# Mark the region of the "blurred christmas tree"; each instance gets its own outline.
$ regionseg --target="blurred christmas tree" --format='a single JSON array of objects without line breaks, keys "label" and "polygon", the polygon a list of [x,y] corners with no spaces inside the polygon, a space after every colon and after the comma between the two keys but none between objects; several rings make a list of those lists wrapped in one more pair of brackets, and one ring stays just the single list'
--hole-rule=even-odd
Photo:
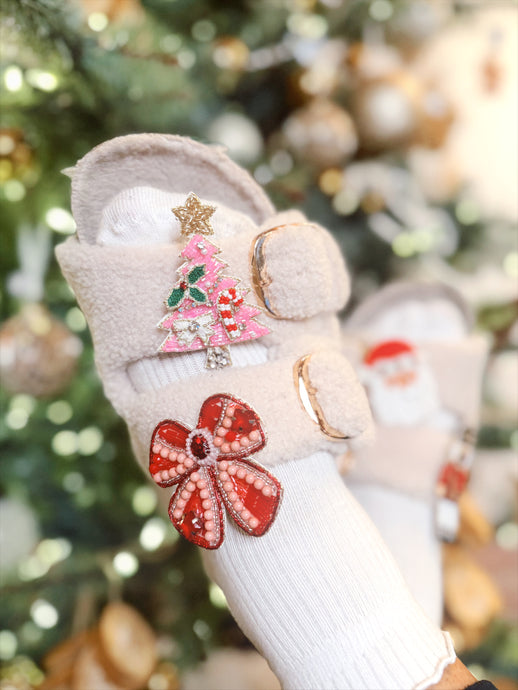
[{"label": "blurred christmas tree", "polygon": [[[516,6],[512,3],[435,2],[431,0],[285,0],[224,2],[213,0],[4,0],[2,10],[0,169],[0,203],[4,219],[2,266],[4,285],[1,331],[2,416],[0,420],[3,466],[0,489],[2,602],[0,657],[7,663],[3,676],[25,688],[43,677],[35,665],[52,646],[95,622],[107,600],[121,595],[144,615],[159,638],[161,657],[184,668],[198,661],[214,646],[248,644],[229,616],[221,590],[206,582],[194,548],[178,540],[157,506],[156,495],[133,462],[125,428],[104,398],[94,369],[92,348],[85,322],[52,257],[52,246],[74,230],[67,179],[60,173],[102,140],[130,132],[157,131],[178,133],[225,145],[233,159],[248,167],[279,207],[298,205],[335,234],[353,273],[353,304],[381,284],[397,278],[441,279],[459,289],[478,312],[480,328],[493,336],[493,351],[488,376],[481,444],[491,449],[482,468],[491,479],[493,496],[518,480],[510,449],[518,448],[516,382],[518,248],[513,228],[517,218],[516,101]],[[495,676],[517,677],[515,605],[467,659]],[[498,514],[491,515],[505,553],[515,553],[517,539],[511,497],[502,493]],[[162,669],[162,688],[175,686],[174,672]]]}]

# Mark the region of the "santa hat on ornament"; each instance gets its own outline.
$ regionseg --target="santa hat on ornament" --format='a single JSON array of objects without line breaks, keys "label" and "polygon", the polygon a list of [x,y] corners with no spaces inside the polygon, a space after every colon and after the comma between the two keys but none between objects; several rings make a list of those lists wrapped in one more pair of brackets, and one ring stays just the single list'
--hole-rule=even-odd
[{"label": "santa hat on ornament", "polygon": [[398,340],[391,340],[389,341],[385,341],[367,350],[363,360],[365,365],[372,367],[384,361],[392,361],[397,359],[402,355],[416,355],[415,348],[406,342]]}]

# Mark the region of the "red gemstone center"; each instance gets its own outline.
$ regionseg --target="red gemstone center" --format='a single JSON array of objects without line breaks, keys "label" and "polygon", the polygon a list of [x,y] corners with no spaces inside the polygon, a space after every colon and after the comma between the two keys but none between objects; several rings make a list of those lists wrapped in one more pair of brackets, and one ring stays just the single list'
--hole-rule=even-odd
[{"label": "red gemstone center", "polygon": [[184,290],[187,288],[187,283],[185,281],[181,281],[183,282],[180,282],[180,287],[183,291]]},{"label": "red gemstone center", "polygon": [[192,438],[190,445],[190,448],[193,455],[201,460],[205,458],[209,454],[210,450],[209,444],[203,436],[197,435]]}]

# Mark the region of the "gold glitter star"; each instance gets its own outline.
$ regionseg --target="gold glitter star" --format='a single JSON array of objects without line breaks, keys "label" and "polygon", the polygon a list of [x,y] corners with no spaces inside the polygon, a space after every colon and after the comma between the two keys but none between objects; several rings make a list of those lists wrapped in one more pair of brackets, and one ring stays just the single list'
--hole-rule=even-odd
[{"label": "gold glitter star", "polygon": [[197,233],[204,235],[210,235],[214,232],[209,219],[217,211],[215,207],[208,205],[203,205],[197,195],[192,191],[188,196],[184,205],[172,208],[171,210],[181,223],[181,234],[187,236]]}]

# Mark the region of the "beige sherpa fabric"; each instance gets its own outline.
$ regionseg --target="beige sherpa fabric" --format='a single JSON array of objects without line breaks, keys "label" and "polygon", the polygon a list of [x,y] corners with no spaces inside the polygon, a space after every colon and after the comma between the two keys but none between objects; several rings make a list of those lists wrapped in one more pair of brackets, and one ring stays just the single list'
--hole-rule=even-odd
[{"label": "beige sherpa fabric", "polygon": [[[312,227],[298,233],[294,223],[307,222],[300,214],[273,214],[270,203],[255,182],[220,151],[183,138],[161,135],[132,135],[107,142],[86,155],[72,171],[72,202],[78,233],[56,249],[59,262],[87,318],[94,340],[96,363],[110,401],[127,422],[138,459],[147,469],[150,437],[156,424],[164,419],[177,419],[194,427],[202,401],[214,393],[228,393],[242,398],[256,410],[264,424],[269,441],[256,460],[269,466],[321,450],[338,451],[342,446],[324,436],[303,408],[294,385],[293,368],[298,359],[318,349],[321,362],[331,356],[329,367],[316,371],[311,385],[319,392],[319,404],[335,425],[357,439],[369,434],[371,419],[363,388],[347,366],[336,360],[340,337],[335,312],[347,299],[349,288],[347,274],[335,243],[322,228]],[[231,346],[232,353],[254,352],[253,356],[236,356],[242,366],[210,371],[191,366],[199,353],[156,353],[166,334],[156,326],[166,312],[164,301],[176,279],[180,252],[187,243],[170,208],[183,204],[190,191],[217,208],[211,220],[215,233],[209,239],[222,250],[218,257],[229,265],[224,272],[240,280],[239,289],[249,289],[246,301],[261,306],[251,288],[250,257],[255,238],[266,229],[277,228],[268,243],[266,268],[279,319],[265,313],[259,318],[272,332],[259,340]],[[165,376],[165,364],[180,362],[181,375],[169,379],[171,366]],[[157,381],[141,386],[142,372],[151,372]]]},{"label": "beige sherpa fabric", "polygon": [[274,311],[289,319],[304,319],[319,313],[340,310],[351,292],[347,272],[343,270],[343,262],[340,251],[328,232],[316,225],[312,225],[305,223],[282,225],[279,231],[269,233],[264,249],[264,254],[268,273],[274,276],[279,276],[289,270],[284,281],[278,280],[268,288],[269,295]]},{"label": "beige sherpa fabric", "polygon": [[173,191],[187,196],[189,192],[199,190],[199,196],[211,201],[216,201],[246,214],[256,223],[262,223],[274,210],[272,204],[262,190],[247,173],[229,159],[220,148],[206,146],[186,137],[162,134],[135,134],[112,139],[96,147],[73,167],[65,172],[72,178],[72,209],[81,242],[95,244],[103,210],[116,195],[123,190],[142,185],[168,191]]}]

